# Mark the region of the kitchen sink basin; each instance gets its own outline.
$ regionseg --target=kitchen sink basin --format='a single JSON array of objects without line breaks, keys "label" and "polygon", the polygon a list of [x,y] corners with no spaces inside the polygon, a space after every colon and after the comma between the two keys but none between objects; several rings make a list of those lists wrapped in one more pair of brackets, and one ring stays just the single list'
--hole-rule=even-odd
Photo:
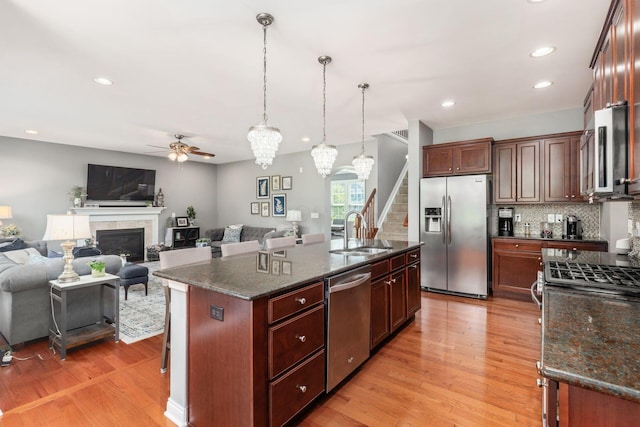
[{"label": "kitchen sink basin", "polygon": [[330,253],[351,256],[366,256],[379,254],[388,252],[391,248],[379,247],[356,247],[358,248],[342,249],[337,249],[329,251]]}]

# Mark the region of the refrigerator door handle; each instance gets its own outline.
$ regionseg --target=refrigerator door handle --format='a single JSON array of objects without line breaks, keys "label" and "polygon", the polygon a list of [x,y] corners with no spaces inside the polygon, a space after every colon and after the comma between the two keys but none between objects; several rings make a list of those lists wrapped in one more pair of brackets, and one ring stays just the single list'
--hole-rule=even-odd
[{"label": "refrigerator door handle", "polygon": [[451,198],[449,195],[447,198],[448,203],[447,210],[447,228],[448,240],[448,244],[451,244],[452,240],[451,231]]},{"label": "refrigerator door handle", "polygon": [[[446,242],[445,238],[446,234],[445,232],[445,228],[444,224],[441,224],[441,230],[442,244],[444,245]],[[441,203],[442,208],[442,212],[445,212],[445,197],[443,194],[442,199],[442,205]]]}]

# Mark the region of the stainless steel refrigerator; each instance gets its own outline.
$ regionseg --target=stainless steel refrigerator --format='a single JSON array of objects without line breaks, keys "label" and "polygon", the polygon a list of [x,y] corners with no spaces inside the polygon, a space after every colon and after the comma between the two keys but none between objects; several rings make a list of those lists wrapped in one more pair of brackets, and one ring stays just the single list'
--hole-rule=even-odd
[{"label": "stainless steel refrigerator", "polygon": [[459,176],[421,179],[420,186],[420,240],[424,243],[421,248],[421,287],[430,291],[450,293],[479,298],[486,298],[488,293],[489,255],[489,236],[488,223],[490,199],[490,178],[486,175]]}]

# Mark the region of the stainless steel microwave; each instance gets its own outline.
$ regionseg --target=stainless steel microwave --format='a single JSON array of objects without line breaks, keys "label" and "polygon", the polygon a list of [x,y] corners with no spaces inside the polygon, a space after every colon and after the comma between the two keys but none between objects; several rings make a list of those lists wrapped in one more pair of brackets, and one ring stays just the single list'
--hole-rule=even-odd
[{"label": "stainless steel microwave", "polygon": [[620,104],[595,111],[594,124],[595,139],[594,150],[594,194],[603,196],[610,195],[614,196],[627,194],[628,162],[628,108],[626,104]]}]

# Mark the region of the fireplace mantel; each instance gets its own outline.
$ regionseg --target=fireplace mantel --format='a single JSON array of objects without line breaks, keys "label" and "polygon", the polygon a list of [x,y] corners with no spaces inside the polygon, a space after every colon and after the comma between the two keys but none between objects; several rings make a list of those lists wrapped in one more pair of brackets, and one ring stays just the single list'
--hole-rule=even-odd
[{"label": "fireplace mantel", "polygon": [[145,246],[152,244],[158,244],[159,240],[159,216],[166,207],[83,207],[81,208],[69,208],[74,213],[80,215],[88,215],[92,233],[98,229],[116,229],[142,227],[146,228],[145,235]]}]

